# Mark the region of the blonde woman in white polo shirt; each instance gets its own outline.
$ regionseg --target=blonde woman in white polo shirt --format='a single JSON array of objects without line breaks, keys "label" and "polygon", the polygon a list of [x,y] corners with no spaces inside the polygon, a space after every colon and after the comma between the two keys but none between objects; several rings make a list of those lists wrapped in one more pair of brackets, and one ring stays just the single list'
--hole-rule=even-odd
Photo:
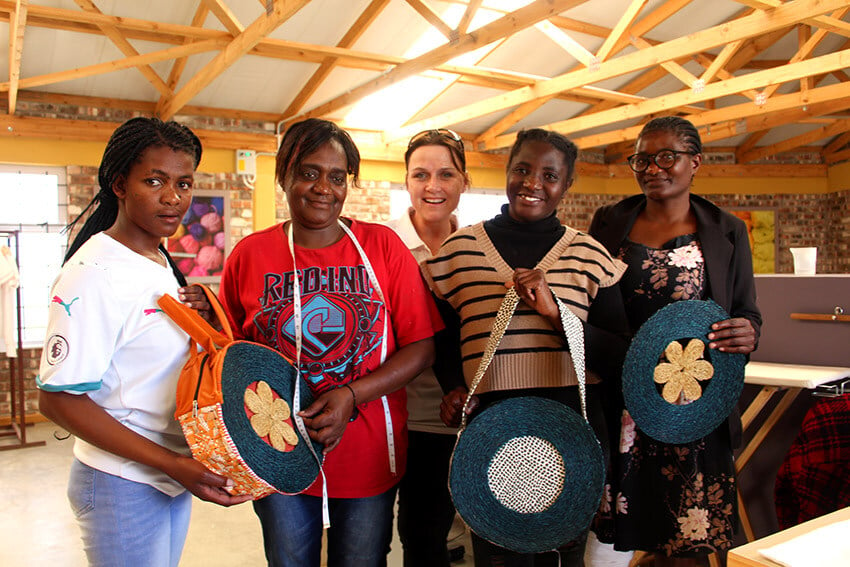
[{"label": "blonde woman in white polo shirt", "polygon": [[191,201],[194,171],[202,155],[200,140],[185,126],[152,118],[133,118],[119,127],[108,141],[99,170],[100,190],[91,203],[97,205],[68,251],[64,265],[52,289],[47,335],[38,378],[40,412],[76,436],[68,490],[69,501],[82,531],[83,543],[90,565],[177,566],[188,529],[192,495],[227,506],[247,500],[247,496],[233,497],[223,489],[229,481],[192,459],[174,416],[176,381],[188,355],[188,337],[157,308],[156,300],[167,292],[198,308],[198,290],[189,288],[160,243],[175,232]]},{"label": "blonde woman in white polo shirt", "polygon": [[[448,488],[448,466],[455,440],[456,429],[445,426],[440,418],[440,405],[443,393],[432,368],[428,368],[407,385],[409,442],[407,471],[399,486],[398,530],[403,549],[404,567],[449,567],[447,539],[455,514]],[[470,185],[462,140],[455,132],[446,129],[425,130],[411,138],[405,155],[406,185],[412,205],[404,215],[387,223],[401,238],[419,262],[433,255],[448,236],[458,228],[454,214],[461,195]],[[455,360],[444,352],[445,348],[459,349],[458,345],[442,345],[440,332],[434,338],[439,360]]]}]

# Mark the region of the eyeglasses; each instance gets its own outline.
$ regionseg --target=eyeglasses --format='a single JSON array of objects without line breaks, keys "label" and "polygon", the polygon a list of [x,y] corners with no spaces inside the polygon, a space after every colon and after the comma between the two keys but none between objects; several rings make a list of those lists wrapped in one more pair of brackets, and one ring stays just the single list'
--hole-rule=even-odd
[{"label": "eyeglasses", "polygon": [[425,130],[414,135],[410,140],[408,144],[407,155],[409,156],[413,150],[421,146],[437,144],[444,145],[455,151],[464,171],[466,165],[464,144],[461,137],[454,131],[450,129],[441,128],[435,129]]},{"label": "eyeglasses", "polygon": [[628,165],[634,172],[639,173],[645,171],[649,166],[650,162],[654,162],[656,166],[662,169],[670,169],[676,163],[677,159],[680,154],[689,155],[695,155],[693,152],[681,151],[669,149],[664,149],[654,154],[633,154],[627,158]]}]

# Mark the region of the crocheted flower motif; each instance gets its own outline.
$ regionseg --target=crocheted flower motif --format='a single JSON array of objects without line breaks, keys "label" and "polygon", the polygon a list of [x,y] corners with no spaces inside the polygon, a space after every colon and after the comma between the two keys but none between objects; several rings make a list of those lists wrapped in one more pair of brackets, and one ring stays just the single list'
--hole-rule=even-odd
[{"label": "crocheted flower motif", "polygon": [[693,243],[690,243],[686,245],[675,249],[671,251],[668,257],[668,263],[676,267],[690,269],[696,268],[699,264],[703,262],[703,257],[699,246]]},{"label": "crocheted flower motif", "polygon": [[275,396],[270,386],[264,381],[258,381],[256,392],[249,388],[245,390],[244,400],[246,405],[254,414],[250,419],[251,425],[257,435],[263,438],[268,437],[270,445],[275,449],[282,452],[287,451],[287,446],[295,446],[298,442],[298,437],[288,421],[291,415],[290,407],[284,399]]},{"label": "crocheted flower motif", "polygon": [[684,349],[678,341],[673,341],[665,348],[665,356],[668,362],[659,363],[654,370],[654,381],[659,384],[663,384],[662,397],[669,403],[676,403],[682,393],[687,400],[698,400],[701,396],[702,390],[698,382],[710,379],[713,375],[713,367],[709,362],[703,359],[704,343],[698,339],[691,339]]}]

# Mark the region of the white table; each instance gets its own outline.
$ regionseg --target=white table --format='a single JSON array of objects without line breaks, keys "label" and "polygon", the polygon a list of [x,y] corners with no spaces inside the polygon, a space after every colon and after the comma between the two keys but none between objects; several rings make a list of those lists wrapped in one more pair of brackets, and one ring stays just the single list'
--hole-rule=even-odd
[{"label": "white table", "polygon": [[821,527],[845,520],[850,520],[850,507],[842,509],[798,525],[730,550],[727,559],[727,567],[775,567],[780,565],[758,553],[760,549],[765,549],[803,535]]},{"label": "white table", "polygon": [[[811,389],[823,384],[846,377],[850,378],[850,367],[840,367],[772,363],[750,361],[745,368],[745,383],[763,386],[760,391],[747,407],[742,416],[742,427],[745,432],[770,399],[781,390],[785,392],[777,405],[753,437],[743,448],[735,462],[736,473],[741,471],[778,421],[803,389]],[[753,541],[754,535],[744,503],[739,493],[738,498],[740,517],[747,541]]]}]

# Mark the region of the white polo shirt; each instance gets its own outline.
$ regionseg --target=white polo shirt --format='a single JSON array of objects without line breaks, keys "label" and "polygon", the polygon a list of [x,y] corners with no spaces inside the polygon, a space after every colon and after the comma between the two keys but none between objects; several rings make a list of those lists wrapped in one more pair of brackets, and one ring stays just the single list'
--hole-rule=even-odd
[{"label": "white polo shirt", "polygon": [[[165,447],[186,455],[190,454],[178,422],[174,419],[176,386],[181,368],[187,360],[189,344],[187,335],[158,308],[156,300],[166,292],[176,297],[179,286],[170,267],[164,267],[131,250],[102,232],[91,237],[63,267],[52,288],[46,343],[41,358],[38,386],[47,391],[86,394],[118,421],[139,434]],[[148,484],[169,495],[176,496],[185,490],[180,484],[159,471],[102,450],[78,438],[73,453],[82,462],[96,469],[127,479]]]},{"label": "white polo shirt", "polygon": [[[408,430],[430,433],[449,434],[456,434],[456,429],[447,427],[440,418],[440,405],[443,395],[442,389],[431,367],[427,367],[406,386],[408,400],[407,404],[408,414]],[[411,252],[416,260],[420,263],[432,255],[426,244],[421,239],[412,223],[411,216],[414,208],[410,207],[405,214],[398,218],[388,221],[384,224],[394,230]],[[453,228],[457,227],[456,217],[452,215],[451,220]]]}]

